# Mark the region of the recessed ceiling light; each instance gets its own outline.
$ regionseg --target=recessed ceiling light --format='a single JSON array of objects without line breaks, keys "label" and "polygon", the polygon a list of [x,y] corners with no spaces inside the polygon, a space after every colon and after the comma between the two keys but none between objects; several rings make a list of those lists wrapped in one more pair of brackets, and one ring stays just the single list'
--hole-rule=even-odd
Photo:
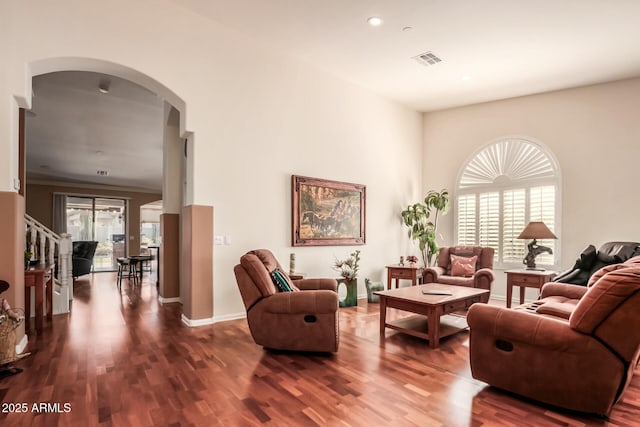
[{"label": "recessed ceiling light", "polygon": [[107,78],[104,78],[100,80],[98,87],[99,92],[105,94],[109,93],[111,81]]},{"label": "recessed ceiling light", "polygon": [[381,18],[377,17],[373,16],[375,17],[369,17],[367,20],[368,24],[375,27],[382,25],[383,22]]},{"label": "recessed ceiling light", "polygon": [[471,80],[471,76],[469,75],[463,75],[461,78],[462,81],[467,81]]}]

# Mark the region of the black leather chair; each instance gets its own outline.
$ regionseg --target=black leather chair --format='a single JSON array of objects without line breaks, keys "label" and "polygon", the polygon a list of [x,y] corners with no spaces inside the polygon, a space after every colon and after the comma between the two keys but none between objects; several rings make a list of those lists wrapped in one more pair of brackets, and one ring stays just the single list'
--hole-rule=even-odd
[{"label": "black leather chair", "polygon": [[73,241],[72,264],[72,275],[74,279],[85,274],[89,274],[92,270],[92,265],[98,242],[96,241]]},{"label": "black leather chair", "polygon": [[554,278],[553,282],[568,283],[586,286],[591,276],[602,267],[608,265],[621,263],[637,255],[640,255],[640,243],[636,242],[607,242],[600,247],[597,251],[593,245],[589,245],[580,255],[573,267],[559,274]]}]

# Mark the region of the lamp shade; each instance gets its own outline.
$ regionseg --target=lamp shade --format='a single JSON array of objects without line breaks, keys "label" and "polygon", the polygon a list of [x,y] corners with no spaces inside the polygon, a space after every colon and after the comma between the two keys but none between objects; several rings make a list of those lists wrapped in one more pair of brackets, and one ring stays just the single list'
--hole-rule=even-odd
[{"label": "lamp shade", "polygon": [[535,222],[530,222],[520,234],[517,239],[557,239],[557,237],[543,222],[539,221],[533,221]]}]

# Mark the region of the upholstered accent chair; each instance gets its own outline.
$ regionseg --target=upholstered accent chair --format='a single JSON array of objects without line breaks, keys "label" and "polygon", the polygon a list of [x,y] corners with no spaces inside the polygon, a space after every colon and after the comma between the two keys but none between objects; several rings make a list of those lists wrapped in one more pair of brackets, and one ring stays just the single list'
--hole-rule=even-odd
[{"label": "upholstered accent chair", "polygon": [[[572,410],[603,415],[608,415],[629,384],[640,355],[640,255],[624,263],[607,266],[595,273],[588,287],[555,283],[544,284],[542,291],[543,299],[534,303],[512,309],[480,304],[471,306],[466,318],[470,328],[470,362],[473,377],[496,387],[545,403]],[[543,308],[551,303],[549,311]],[[562,313],[569,309],[568,317]]]},{"label": "upholstered accent chair", "polygon": [[[423,270],[423,283],[439,283],[485,289],[491,291],[491,287],[494,280],[493,265],[494,253],[494,249],[489,247],[473,246],[454,246],[452,247],[443,247],[439,251],[435,267],[428,267]],[[456,259],[455,256],[459,259],[471,259],[475,257],[475,265],[470,265],[471,269],[460,273],[452,266],[452,260]],[[483,296],[482,302],[488,302],[490,294]]]},{"label": "upholstered accent chair", "polygon": [[98,242],[96,241],[74,241],[72,251],[72,275],[74,279],[85,274],[89,274],[92,270],[92,265]]},{"label": "upholstered accent chair", "polygon": [[237,282],[247,313],[247,320],[253,339],[257,344],[269,349],[320,352],[337,352],[339,343],[339,333],[337,281],[333,279],[303,279],[291,281],[292,292],[280,291],[270,276],[276,269],[285,274],[284,270],[271,252],[265,248],[248,252],[240,258],[240,262],[234,269]]}]

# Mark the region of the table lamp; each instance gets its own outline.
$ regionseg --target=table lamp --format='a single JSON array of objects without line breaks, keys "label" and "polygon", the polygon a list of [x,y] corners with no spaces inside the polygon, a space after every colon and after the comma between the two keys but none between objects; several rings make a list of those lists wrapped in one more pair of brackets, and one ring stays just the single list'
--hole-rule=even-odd
[{"label": "table lamp", "polygon": [[528,245],[528,252],[523,261],[527,270],[539,270],[543,271],[544,269],[536,268],[535,258],[542,252],[553,253],[551,248],[537,244],[537,239],[557,239],[557,236],[541,221],[531,221],[525,228],[518,237],[518,239],[533,239]]}]

